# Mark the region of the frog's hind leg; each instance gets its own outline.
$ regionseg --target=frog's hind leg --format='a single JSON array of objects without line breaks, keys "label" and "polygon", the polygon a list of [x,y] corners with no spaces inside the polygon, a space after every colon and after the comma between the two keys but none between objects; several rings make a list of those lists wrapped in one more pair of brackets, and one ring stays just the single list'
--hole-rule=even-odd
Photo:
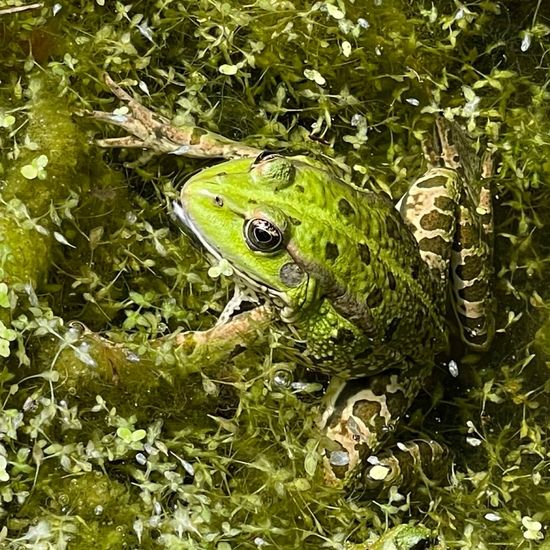
[{"label": "frog's hind leg", "polygon": [[461,332],[462,339],[471,350],[485,351],[490,344],[494,333],[494,316],[493,312],[494,302],[491,294],[493,234],[493,221],[492,196],[489,179],[492,175],[493,165],[491,157],[487,156],[482,161],[481,177],[476,183],[476,187],[464,192],[459,208],[458,223],[451,256],[452,302]]},{"label": "frog's hind leg", "polygon": [[457,219],[461,193],[461,185],[457,172],[447,168],[433,167],[414,182],[400,200],[396,206],[402,217],[413,234],[419,246],[419,251],[423,260],[435,274],[435,279],[439,281],[442,289],[447,287],[451,259],[452,247],[456,231]]},{"label": "frog's hind leg", "polygon": [[[441,165],[432,167],[422,176],[415,181],[396,206],[417,241],[422,259],[430,267],[441,290],[439,296],[445,297],[447,287],[451,288],[451,301],[463,339],[470,349],[485,350],[490,344],[494,331],[493,301],[491,294],[493,220],[490,181],[493,171],[493,162],[490,155],[485,155],[480,162],[467,137],[458,125],[448,123],[439,118],[436,122],[441,150],[439,155],[430,155],[430,161]],[[439,305],[444,309],[445,305],[443,300]]]},{"label": "frog's hind leg", "polygon": [[440,286],[439,296],[445,298],[447,286],[451,288],[451,302],[458,321],[462,339],[470,349],[485,350],[490,343],[494,332],[491,289],[492,260],[491,256],[493,229],[491,191],[488,178],[491,174],[492,164],[488,157],[483,164],[483,170],[478,180],[465,185],[456,171],[448,168],[433,168],[414,182],[396,206],[418,243],[420,254],[424,262],[428,264]]},{"label": "frog's hind leg", "polygon": [[376,495],[394,485],[408,489],[420,478],[434,480],[447,470],[444,466],[449,452],[435,441],[411,441],[397,444],[392,448],[379,452],[405,414],[422,385],[427,370],[413,367],[409,369],[394,372],[386,372],[364,378],[347,381],[333,380],[326,395],[326,408],[321,419],[320,426],[327,439],[324,459],[326,476],[329,483],[353,480],[352,485],[358,484],[361,491]]}]

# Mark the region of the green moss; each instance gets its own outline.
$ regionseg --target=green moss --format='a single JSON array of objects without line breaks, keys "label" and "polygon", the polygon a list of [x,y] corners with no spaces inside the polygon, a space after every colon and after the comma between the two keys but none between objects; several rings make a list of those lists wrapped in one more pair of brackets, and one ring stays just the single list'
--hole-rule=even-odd
[{"label": "green moss", "polygon": [[[27,142],[25,147],[18,151],[16,160],[10,162],[2,190],[2,211],[0,217],[0,229],[2,252],[2,279],[10,285],[29,283],[34,286],[43,282],[51,261],[50,252],[53,228],[49,220],[41,224],[39,220],[48,212],[50,205],[68,196],[77,172],[77,164],[84,152],[81,135],[71,119],[67,107],[59,103],[56,93],[51,91],[52,81],[44,77],[36,77],[28,84],[30,92]],[[38,158],[40,166],[33,168]]]}]

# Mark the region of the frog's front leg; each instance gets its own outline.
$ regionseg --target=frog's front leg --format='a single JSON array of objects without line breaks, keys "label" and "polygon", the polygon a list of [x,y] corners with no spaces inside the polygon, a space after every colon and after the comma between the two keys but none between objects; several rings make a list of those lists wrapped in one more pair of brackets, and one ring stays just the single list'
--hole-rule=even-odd
[{"label": "frog's front leg", "polygon": [[205,358],[212,364],[225,361],[234,354],[236,349],[248,347],[254,344],[274,322],[275,314],[271,307],[263,305],[239,314],[224,323],[216,325],[209,330],[184,332],[176,335],[175,340],[176,346],[175,355],[181,359],[182,364],[187,365],[190,361],[194,364],[203,364]]},{"label": "frog's front leg", "polygon": [[422,386],[429,369],[412,366],[407,369],[394,372],[386,372],[364,378],[347,381],[333,380],[326,395],[326,408],[321,419],[320,426],[328,440],[324,457],[326,480],[330,483],[346,480],[348,486],[357,486],[364,493],[377,495],[394,485],[402,489],[412,487],[419,478],[436,481],[446,472],[445,464],[448,456],[447,450],[435,441],[416,440],[398,444],[383,451],[381,450],[405,414]]},{"label": "frog's front leg", "polygon": [[114,112],[93,111],[85,114],[97,120],[116,125],[127,131],[131,135],[118,138],[110,138],[97,140],[97,144],[102,147],[117,148],[140,148],[160,154],[170,154],[196,158],[222,158],[226,159],[255,157],[261,153],[260,149],[244,145],[214,133],[195,126],[182,126],[176,127],[170,124],[168,119],[148,109],[127,93],[105,73],[104,80],[114,94],[127,105],[129,112],[123,112],[119,109]]}]

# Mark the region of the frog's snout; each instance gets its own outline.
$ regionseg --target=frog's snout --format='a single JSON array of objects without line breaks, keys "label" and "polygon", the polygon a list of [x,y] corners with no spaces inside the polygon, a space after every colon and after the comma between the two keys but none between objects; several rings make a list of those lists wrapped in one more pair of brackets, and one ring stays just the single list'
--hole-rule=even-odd
[{"label": "frog's snout", "polygon": [[180,195],[180,201],[183,208],[188,211],[194,208],[208,208],[211,206],[218,208],[222,208],[224,205],[224,198],[220,191],[215,184],[209,186],[202,181],[200,186],[199,186],[190,181],[183,188]]}]

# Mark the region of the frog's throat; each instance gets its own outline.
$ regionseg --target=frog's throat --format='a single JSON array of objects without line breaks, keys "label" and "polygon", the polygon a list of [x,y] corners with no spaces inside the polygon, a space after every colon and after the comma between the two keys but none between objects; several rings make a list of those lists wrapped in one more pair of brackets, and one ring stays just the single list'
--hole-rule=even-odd
[{"label": "frog's throat", "polygon": [[[271,304],[279,311],[279,315],[282,321],[286,323],[290,323],[294,322],[300,309],[300,305],[297,305],[295,300],[287,293],[277,290],[254,279],[239,269],[230,261],[226,259],[230,264],[237,278],[244,284],[266,297],[266,302]],[[204,247],[208,254],[218,261],[224,258],[218,250],[214,247],[205,239],[183,207],[177,201],[173,201],[173,211],[175,216],[183,225],[200,243]],[[309,286],[307,280],[305,286]]]}]

